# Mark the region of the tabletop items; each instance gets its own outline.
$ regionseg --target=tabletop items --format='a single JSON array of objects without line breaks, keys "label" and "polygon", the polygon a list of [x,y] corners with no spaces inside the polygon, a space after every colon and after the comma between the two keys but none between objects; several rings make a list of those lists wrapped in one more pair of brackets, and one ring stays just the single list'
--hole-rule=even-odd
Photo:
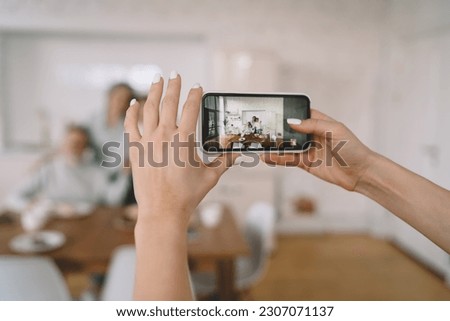
[{"label": "tabletop items", "polygon": [[[76,271],[83,273],[106,273],[112,254],[117,247],[128,244],[134,245],[134,222],[130,217],[129,209],[121,207],[99,207],[94,209],[90,215],[81,216],[77,219],[67,219],[53,216],[41,227],[45,230],[24,233],[19,216],[2,216],[0,227],[0,255],[17,255],[44,254],[54,260],[63,273]],[[216,271],[219,282],[218,289],[220,299],[231,299],[236,298],[236,292],[234,288],[234,261],[240,256],[249,255],[250,250],[243,233],[238,226],[231,211],[225,206],[214,203],[210,203],[203,209],[202,218],[198,217],[197,223],[192,225],[188,234],[188,254],[190,262],[212,262],[216,267]],[[119,221],[127,223],[118,225]]]},{"label": "tabletop items", "polygon": [[23,233],[13,237],[9,243],[9,246],[12,251],[18,253],[25,254],[42,253],[54,250],[64,245],[66,238],[64,234],[60,232],[56,231],[38,231],[31,233]]}]

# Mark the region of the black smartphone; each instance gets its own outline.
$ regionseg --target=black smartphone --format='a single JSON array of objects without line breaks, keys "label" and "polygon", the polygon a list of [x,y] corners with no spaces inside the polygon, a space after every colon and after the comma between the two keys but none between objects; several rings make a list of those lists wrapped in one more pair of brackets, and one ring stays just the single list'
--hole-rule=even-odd
[{"label": "black smartphone", "polygon": [[310,118],[310,98],[303,94],[267,93],[233,93],[205,92],[202,99],[200,136],[203,151],[207,153],[218,153],[238,151],[285,152],[302,152],[310,148],[310,135],[295,132],[287,123],[298,123],[305,119]]}]

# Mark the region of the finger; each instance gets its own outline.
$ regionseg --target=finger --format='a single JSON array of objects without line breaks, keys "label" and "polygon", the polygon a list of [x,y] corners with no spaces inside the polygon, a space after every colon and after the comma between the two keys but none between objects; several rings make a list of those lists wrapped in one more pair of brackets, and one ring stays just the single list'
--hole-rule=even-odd
[{"label": "finger", "polygon": [[158,124],[159,120],[159,108],[163,90],[164,81],[159,73],[154,76],[152,85],[151,85],[147,99],[144,105],[143,114],[144,132],[143,134],[148,136],[155,130]]},{"label": "finger", "polygon": [[226,153],[228,154],[223,154],[214,160],[214,161],[207,165],[207,166],[216,171],[216,173],[220,176],[227,170],[231,167],[232,167],[235,161],[240,155],[240,153]]},{"label": "finger", "polygon": [[201,99],[203,90],[199,84],[195,84],[190,91],[186,101],[184,105],[180,125],[180,130],[190,133],[195,131],[198,117],[201,103]]},{"label": "finger", "polygon": [[124,127],[125,133],[129,135],[130,141],[137,141],[141,139],[141,136],[138,125],[139,115],[140,104],[135,100],[137,99],[134,99],[130,101],[130,106],[127,110],[126,115],[124,122]]},{"label": "finger", "polygon": [[336,120],[327,115],[315,109],[311,109],[311,118],[325,120],[331,121],[335,121]]},{"label": "finger", "polygon": [[338,123],[335,121],[326,120],[313,118],[308,118],[310,119],[301,120],[300,124],[292,122],[288,123],[293,130],[302,133],[308,134],[312,134],[319,137],[325,137],[326,132],[333,131]]},{"label": "finger", "polygon": [[176,71],[171,71],[170,77],[166,93],[162,103],[160,122],[159,125],[166,126],[170,128],[176,128],[176,123],[178,107],[180,95],[181,85],[181,79]]},{"label": "finger", "polygon": [[277,165],[293,167],[304,167],[304,160],[308,158],[306,158],[304,153],[295,153],[279,154],[272,153],[268,154],[264,154],[260,156],[261,160],[267,164],[272,165]]}]

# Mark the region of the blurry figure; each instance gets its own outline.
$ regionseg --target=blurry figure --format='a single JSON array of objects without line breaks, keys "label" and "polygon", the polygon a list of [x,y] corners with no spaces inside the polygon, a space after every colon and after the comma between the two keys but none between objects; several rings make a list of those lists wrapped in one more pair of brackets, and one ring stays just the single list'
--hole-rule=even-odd
[{"label": "blurry figure", "polygon": [[[104,144],[108,142],[117,142],[121,145],[113,151],[121,156],[121,165],[111,168],[104,168],[108,173],[109,179],[113,184],[120,183],[116,181],[123,171],[123,166],[128,167],[128,160],[124,158],[124,150],[123,146],[124,138],[124,129],[123,124],[126,112],[130,102],[134,95],[133,89],[126,83],[116,83],[108,90],[108,106],[92,117],[91,121],[87,124],[92,141],[92,145],[94,149],[97,162],[100,167],[103,160],[108,161],[108,157],[105,156],[102,149]],[[127,204],[135,204],[134,192],[131,187],[131,190],[125,191],[125,195],[121,200],[120,205]],[[127,185],[132,187],[131,175],[129,175],[129,181]]]},{"label": "blurry figure", "polygon": [[90,211],[93,206],[102,204],[109,205],[119,205],[122,201],[129,186],[129,175],[123,171],[119,173],[114,183],[110,182],[106,171],[95,163],[89,148],[89,138],[87,130],[83,127],[71,125],[67,129],[61,148],[54,158],[44,165],[14,193],[9,197],[7,204],[12,210],[20,212],[27,210],[35,204],[46,202],[51,204],[51,210],[63,216],[69,216],[78,213]]},{"label": "blurry figure", "polygon": [[[104,158],[102,151],[102,146],[108,142],[119,142],[122,147],[124,130],[123,124],[126,112],[130,101],[133,97],[134,93],[131,87],[125,83],[119,83],[112,86],[108,92],[108,104],[106,109],[104,109],[98,114],[94,115],[88,126],[97,159],[101,162]],[[122,160],[124,163],[123,154],[123,148],[120,148],[116,151],[122,156]],[[117,167],[113,172],[120,170],[120,166]]]}]

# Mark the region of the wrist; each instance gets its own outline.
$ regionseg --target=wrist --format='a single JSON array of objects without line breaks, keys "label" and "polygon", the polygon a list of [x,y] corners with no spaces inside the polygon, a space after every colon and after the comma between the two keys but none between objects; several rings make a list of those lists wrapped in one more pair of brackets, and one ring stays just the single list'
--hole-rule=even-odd
[{"label": "wrist", "polygon": [[138,214],[136,226],[136,231],[141,229],[146,230],[154,228],[161,229],[169,229],[173,231],[181,231],[186,232],[188,225],[191,212],[186,210],[161,208],[138,206]]},{"label": "wrist", "polygon": [[384,166],[383,164],[386,159],[378,153],[372,152],[371,153],[367,160],[367,164],[356,185],[354,190],[359,193],[364,195],[369,196],[370,192],[379,182],[380,174],[383,170],[382,167]]}]

